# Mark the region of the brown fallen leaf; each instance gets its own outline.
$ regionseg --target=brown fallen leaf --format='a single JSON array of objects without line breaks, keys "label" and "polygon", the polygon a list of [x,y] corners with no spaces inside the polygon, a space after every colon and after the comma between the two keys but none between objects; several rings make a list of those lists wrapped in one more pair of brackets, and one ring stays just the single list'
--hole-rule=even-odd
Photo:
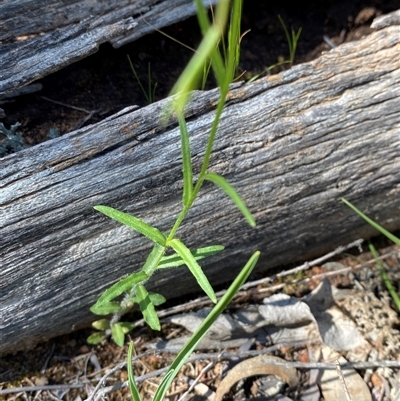
[{"label": "brown fallen leaf", "polygon": [[245,360],[239,363],[231,369],[219,385],[216,392],[215,401],[221,401],[223,397],[230,389],[237,382],[248,377],[262,375],[274,375],[282,379],[291,387],[295,387],[298,383],[297,372],[295,368],[276,364],[276,362],[285,363],[285,361],[281,358],[268,355],[262,355]]}]

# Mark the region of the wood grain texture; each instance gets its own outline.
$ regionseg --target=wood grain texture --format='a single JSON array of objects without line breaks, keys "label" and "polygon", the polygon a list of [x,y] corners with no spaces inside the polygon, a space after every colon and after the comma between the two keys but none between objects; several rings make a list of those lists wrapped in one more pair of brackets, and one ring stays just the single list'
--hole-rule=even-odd
[{"label": "wood grain texture", "polygon": [[[224,244],[227,250],[201,264],[213,285],[230,281],[257,248],[262,254],[256,271],[314,257],[359,237],[369,237],[375,232],[339,201],[344,196],[391,231],[400,228],[400,31],[397,25],[373,33],[365,39],[338,47],[313,62],[297,66],[283,73],[246,85],[236,84],[232,87],[215,144],[210,170],[223,175],[237,188],[256,218],[257,229],[251,229],[225,195],[209,183],[205,184],[190,214],[178,233],[178,237],[192,247],[214,244]],[[140,217],[164,231],[170,228],[181,204],[182,177],[177,124],[171,120],[168,125],[161,124],[159,118],[168,103],[166,99],[140,110],[126,110],[101,122],[1,159],[0,180],[0,247],[1,269],[0,306],[1,354],[31,347],[38,342],[86,325],[95,318],[88,309],[104,289],[126,274],[138,270],[144,261],[151,244],[141,236],[94,211],[93,206],[99,204],[115,207]],[[194,93],[187,112],[195,174],[198,172],[218,94],[214,91]],[[161,291],[168,299],[198,290],[196,284],[184,267],[155,274],[149,282],[149,290]]]},{"label": "wood grain texture", "polygon": [[[94,53],[102,43],[109,42],[115,47],[119,47],[156,30],[187,18],[197,13],[192,0],[127,0],[117,1],[113,0],[97,2],[90,0],[45,0],[37,1],[31,0],[21,1],[7,0],[0,4],[1,23],[0,28],[0,55],[2,62],[0,85],[0,98],[30,83]],[[203,0],[206,7],[216,1]]]}]

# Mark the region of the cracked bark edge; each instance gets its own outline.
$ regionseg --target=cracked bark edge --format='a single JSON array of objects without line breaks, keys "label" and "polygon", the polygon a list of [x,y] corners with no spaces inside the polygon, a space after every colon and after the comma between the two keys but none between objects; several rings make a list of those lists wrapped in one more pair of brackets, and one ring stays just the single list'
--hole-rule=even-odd
[{"label": "cracked bark edge", "polygon": [[275,364],[275,362],[285,363],[285,361],[281,358],[268,355],[263,355],[245,360],[237,364],[234,368],[230,370],[226,376],[221,382],[217,389],[215,399],[214,401],[221,401],[224,395],[229,391],[232,386],[240,380],[253,376],[264,375],[274,375],[282,379],[291,387],[297,386],[298,382],[297,372],[295,368]]}]

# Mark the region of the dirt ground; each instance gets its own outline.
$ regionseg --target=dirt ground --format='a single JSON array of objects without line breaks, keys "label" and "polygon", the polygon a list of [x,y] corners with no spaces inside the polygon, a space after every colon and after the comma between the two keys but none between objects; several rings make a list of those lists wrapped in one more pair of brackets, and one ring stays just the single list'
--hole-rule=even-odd
[{"label": "dirt ground", "polygon": [[[44,86],[41,91],[2,105],[7,117],[1,121],[8,127],[17,122],[21,123],[20,130],[29,146],[48,139],[50,133],[64,134],[85,125],[95,123],[130,105],[145,106],[147,101],[132,72],[127,59],[129,55],[141,81],[147,86],[149,66],[151,70],[151,81],[155,88],[155,100],[165,98],[193,52],[175,41],[195,48],[200,39],[196,19],[193,18],[162,30],[177,41],[157,32],[119,49],[114,49],[109,45],[103,45],[96,54],[38,81]],[[286,63],[267,71],[268,67],[288,58],[288,44],[277,15],[280,15],[289,29],[302,30],[294,63],[300,63],[311,60],[334,45],[357,39],[369,32],[369,25],[374,17],[400,8],[399,0],[344,1],[307,1],[294,7],[286,0],[276,3],[245,0],[242,31],[248,31],[242,40],[239,76],[247,80],[261,74],[272,74],[291,67]],[[62,384],[80,384],[80,389],[68,388],[55,391],[23,392],[0,395],[0,399],[17,400],[73,400],[86,399],[103,374],[125,360],[127,347],[122,349],[108,342],[95,346],[88,346],[85,339],[92,331],[87,329],[40,344],[32,350],[5,357],[0,360],[0,390],[24,386]],[[165,322],[161,334],[154,333],[143,327],[135,329],[132,334],[138,353],[145,351],[145,344],[157,337],[177,338],[185,331]],[[169,398],[176,401],[188,387],[187,378],[196,378],[208,363],[197,360],[183,369]],[[171,363],[171,355],[156,352],[141,359],[136,366],[139,376]],[[276,350],[276,355],[299,361],[308,362],[307,347],[282,347]],[[285,292],[298,297],[310,292],[318,283],[313,281],[300,285],[291,285],[290,281],[300,277],[288,277],[284,287]],[[364,287],[372,291],[378,298],[387,297],[378,272],[374,270],[371,280],[364,283]],[[212,390],[218,386],[222,366],[217,364],[202,376],[202,381]],[[255,290],[235,301],[233,308],[259,302],[266,292]],[[346,266],[354,266],[369,259],[370,254],[339,255],[336,259]],[[389,264],[392,280],[399,291],[400,285],[400,269],[398,252]],[[355,288],[354,274],[337,276],[333,284],[343,288]],[[108,386],[127,380],[127,374],[124,368],[116,371],[107,382]],[[108,393],[107,400],[127,399],[128,389],[124,388]],[[316,266],[300,278],[305,279],[325,271],[321,266]],[[258,392],[251,392],[255,381],[246,383],[243,390],[249,398]],[[142,389],[150,395],[157,383],[150,380]],[[384,378],[376,376],[370,388],[379,388],[379,380],[384,383]],[[393,331],[400,331],[400,320],[390,326]],[[379,238],[379,246],[386,249],[389,243]],[[287,393],[293,399],[300,399],[301,394]],[[386,359],[397,359],[395,354],[387,354]],[[376,400],[391,399],[375,396]],[[281,266],[283,270],[294,266]],[[359,371],[365,376],[367,369]],[[256,343],[253,349],[261,348]],[[282,281],[276,280],[272,284],[277,284]]]}]

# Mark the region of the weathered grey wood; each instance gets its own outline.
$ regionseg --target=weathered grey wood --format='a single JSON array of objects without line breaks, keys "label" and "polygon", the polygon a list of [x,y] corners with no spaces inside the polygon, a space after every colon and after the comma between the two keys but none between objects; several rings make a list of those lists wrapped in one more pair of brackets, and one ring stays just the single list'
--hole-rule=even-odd
[{"label": "weathered grey wood", "polygon": [[[0,53],[1,63],[0,98],[44,76],[56,71],[97,51],[100,44],[110,42],[115,48],[137,39],[148,33],[189,17],[196,13],[193,0],[131,0],[94,2],[90,0],[46,0],[36,1],[32,0],[20,1],[8,0],[0,4],[0,13],[2,22],[0,26]],[[207,7],[211,1],[205,0]]]},{"label": "weathered grey wood", "polygon": [[[253,251],[260,249],[263,255],[256,270],[261,271],[281,264],[310,258],[362,236],[371,236],[374,231],[339,201],[343,195],[391,230],[399,229],[400,223],[400,27],[389,27],[372,34],[364,40],[343,45],[323,55],[313,62],[295,67],[281,74],[246,85],[236,84],[229,95],[229,102],[221,122],[210,170],[224,175],[239,191],[256,217],[257,229],[249,228],[231,202],[212,185],[205,185],[187,220],[177,234],[192,247],[220,243],[228,247],[223,253],[203,263],[212,283],[217,284],[232,279]],[[167,104],[167,100],[136,111],[128,110],[101,122],[1,159],[0,180],[0,247],[1,263],[0,328],[1,332],[0,351],[4,353],[32,346],[39,341],[85,326],[94,318],[87,309],[105,288],[127,273],[138,270],[151,246],[145,238],[95,212],[92,207],[97,204],[109,205],[134,214],[165,231],[171,227],[180,207],[182,186],[178,131],[174,120],[166,126],[160,123],[159,117]],[[187,112],[195,172],[198,172],[218,93],[211,91],[195,93]],[[149,282],[149,289],[160,291],[169,298],[196,290],[196,284],[185,268],[157,273]]]}]

